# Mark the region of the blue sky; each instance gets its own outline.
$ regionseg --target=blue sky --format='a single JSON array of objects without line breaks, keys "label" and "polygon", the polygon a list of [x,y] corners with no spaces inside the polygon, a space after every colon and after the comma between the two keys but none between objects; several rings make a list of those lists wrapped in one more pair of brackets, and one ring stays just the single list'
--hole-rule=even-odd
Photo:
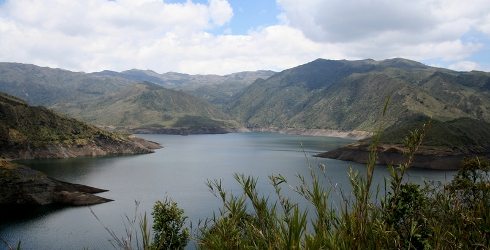
[{"label": "blue sky", "polygon": [[248,70],[270,69],[278,71],[311,61],[317,58],[354,60],[369,58],[380,60],[397,57],[402,57],[422,62],[430,65],[464,71],[469,70],[479,70],[490,71],[490,5],[487,0],[462,1],[458,0],[321,0],[164,0],[64,0],[0,0],[0,61],[20,62],[89,72],[107,69],[120,71],[132,68],[151,69],[161,73],[169,71],[204,74],[208,73],[223,74]]},{"label": "blue sky", "polygon": [[[246,34],[249,30],[276,24],[279,22],[277,17],[280,13],[279,7],[274,0],[234,0],[232,1],[228,1],[233,10],[233,17],[227,25],[211,31],[216,34],[225,33],[231,31],[231,34]],[[166,0],[167,3],[185,3],[187,0]],[[206,4],[208,0],[193,1],[199,3]]]}]

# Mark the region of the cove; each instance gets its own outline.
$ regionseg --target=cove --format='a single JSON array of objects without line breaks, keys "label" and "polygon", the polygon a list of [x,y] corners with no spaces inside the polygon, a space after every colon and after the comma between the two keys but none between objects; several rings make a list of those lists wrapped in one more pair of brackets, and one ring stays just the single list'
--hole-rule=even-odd
[{"label": "cove", "polygon": [[[146,139],[158,142],[164,147],[152,154],[116,157],[26,161],[22,163],[60,180],[111,190],[100,195],[115,201],[90,207],[104,224],[120,236],[124,236],[124,216],[132,217],[135,212],[135,201],[139,203],[138,214],[146,213],[149,217],[154,202],[169,197],[176,201],[189,218],[195,228],[200,220],[210,217],[222,204],[210,193],[205,184],[207,180],[221,179],[225,188],[235,193],[241,192],[233,177],[234,172],[259,177],[258,188],[265,195],[273,194],[273,189],[268,180],[270,174],[281,174],[294,184],[297,174],[309,175],[309,166],[325,165],[327,178],[324,185],[331,185],[348,189],[347,171],[350,167],[363,173],[364,168],[362,164],[312,157],[314,154],[334,149],[352,142],[352,140],[328,137],[315,137],[287,135],[272,133],[233,133],[220,135],[191,135],[187,136],[165,135],[138,135]],[[101,224],[95,219],[87,206],[73,208],[52,208],[34,212],[28,216],[16,218],[0,225],[0,236],[14,246],[20,239],[23,249],[111,249],[110,237]],[[410,181],[421,183],[425,180],[446,182],[454,175],[454,171],[443,171],[410,169],[407,176]],[[375,173],[375,182],[381,184],[388,173],[385,167],[378,166]]]}]

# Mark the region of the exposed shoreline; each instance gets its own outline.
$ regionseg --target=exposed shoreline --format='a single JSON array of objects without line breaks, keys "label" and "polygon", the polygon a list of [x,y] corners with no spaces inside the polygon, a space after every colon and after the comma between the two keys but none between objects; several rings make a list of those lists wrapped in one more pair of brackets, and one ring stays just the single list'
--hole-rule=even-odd
[{"label": "exposed shoreline", "polygon": [[276,128],[270,127],[272,128],[245,128],[240,132],[272,132],[276,133],[294,135],[317,136],[334,137],[350,139],[359,140],[367,138],[373,135],[371,132],[354,130],[350,131],[344,131],[328,129],[315,129],[293,128]]},{"label": "exposed shoreline", "polygon": [[295,128],[287,128],[267,127],[257,128],[243,127],[233,128],[211,127],[196,127],[192,128],[186,127],[173,127],[169,128],[163,127],[151,127],[129,128],[119,128],[104,126],[100,126],[98,127],[112,131],[121,131],[134,134],[157,134],[180,135],[216,134],[238,133],[257,132],[267,132],[293,135],[316,136],[333,137],[360,140],[370,137],[374,133],[370,132],[357,130],[346,131],[330,129],[317,129]]},{"label": "exposed shoreline", "polygon": [[40,147],[32,147],[28,146],[0,150],[0,158],[7,160],[19,160],[42,159],[61,159],[66,158],[91,157],[129,155],[153,153],[155,149],[161,148],[161,145],[155,142],[148,141],[134,136],[130,136],[127,138],[116,141],[105,138],[97,138],[93,140],[82,144],[68,143],[53,143]]}]

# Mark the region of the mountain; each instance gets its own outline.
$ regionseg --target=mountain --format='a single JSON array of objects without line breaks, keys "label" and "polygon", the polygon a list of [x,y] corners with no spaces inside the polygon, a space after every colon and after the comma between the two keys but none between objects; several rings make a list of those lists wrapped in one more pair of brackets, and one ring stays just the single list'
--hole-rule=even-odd
[{"label": "mountain", "polygon": [[168,130],[165,131],[161,129],[177,128],[186,130],[186,133],[197,133],[201,132],[218,133],[224,133],[231,129],[238,127],[240,125],[230,119],[231,118],[207,102],[185,93],[181,91],[177,91],[164,88],[155,84],[146,82],[148,83],[136,83],[111,94],[103,96],[95,100],[83,102],[62,103],[51,106],[53,109],[63,111],[72,116],[96,125],[107,127],[113,127],[121,129],[127,129],[140,132],[147,130],[146,132],[167,132],[181,133],[180,131]]},{"label": "mountain", "polygon": [[[176,129],[170,132],[181,133],[180,129],[185,129],[186,133],[197,132],[211,132],[222,133],[239,126],[231,118],[204,100],[179,91],[167,89],[149,82],[143,83],[121,77],[119,73],[110,71],[89,74],[16,63],[0,63],[0,91],[26,100],[31,105],[42,105],[54,110],[96,125],[121,128],[127,130],[152,127],[161,132],[166,132],[160,129]],[[192,122],[191,127],[188,122]]]},{"label": "mountain", "polygon": [[368,59],[356,61],[319,59],[278,73],[265,80],[259,79],[234,97],[226,111],[248,127],[269,128],[300,128],[372,131],[378,122],[387,97],[391,95],[391,101],[388,107],[388,114],[384,119],[388,125],[410,116],[418,114],[429,116],[442,121],[463,117],[467,117],[490,122],[490,74],[483,72],[459,72],[427,66],[418,62],[398,58],[380,61]]},{"label": "mountain", "polygon": [[[442,121],[434,120],[420,115],[410,117],[400,121],[389,127],[381,134],[380,143],[377,148],[378,152],[378,163],[386,165],[391,164],[398,164],[407,160],[404,154],[406,150],[403,143],[404,138],[408,136],[410,132],[416,129],[421,129],[424,123],[430,125],[427,129],[421,145],[415,155],[412,166],[416,167],[436,169],[459,169],[464,158],[478,156],[490,156],[490,123],[483,121],[470,118],[460,118],[448,121]],[[356,143],[318,155],[320,157],[330,158],[366,163],[369,157],[370,145],[373,139],[364,139]]]},{"label": "mountain", "polygon": [[75,101],[90,101],[119,90],[128,86],[133,83],[125,79],[121,79],[112,77],[96,77],[80,72],[75,72],[59,69],[55,69],[27,64],[13,63],[0,63],[0,91],[20,98],[27,101],[29,104],[46,106],[50,106],[55,104]]},{"label": "mountain", "polygon": [[154,152],[151,150],[159,147],[158,145],[141,139],[111,133],[97,128],[74,119],[59,115],[43,107],[34,107],[15,97],[0,93],[0,158],[13,159],[56,158],[62,158],[84,156],[94,156],[128,154],[137,154]]},{"label": "mountain", "polygon": [[267,79],[276,72],[264,70],[239,72],[222,76],[218,75],[193,75],[171,72],[159,74],[151,70],[143,70],[133,69],[118,73],[113,71],[105,71],[92,73],[97,76],[105,76],[118,77],[123,79],[141,82],[149,82],[157,84],[167,88],[178,90],[182,90],[190,94],[208,101],[211,103],[222,105],[230,101],[230,98],[258,79]]}]

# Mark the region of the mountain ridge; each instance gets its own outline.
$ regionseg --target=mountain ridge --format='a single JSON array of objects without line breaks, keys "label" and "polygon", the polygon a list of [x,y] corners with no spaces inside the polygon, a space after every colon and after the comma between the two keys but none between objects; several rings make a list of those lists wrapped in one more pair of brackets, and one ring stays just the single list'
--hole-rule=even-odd
[{"label": "mountain ridge", "polygon": [[[107,127],[114,127],[129,131],[144,126],[153,126],[157,125],[161,128],[174,128],[173,124],[177,123],[180,118],[189,116],[202,117],[216,121],[213,127],[204,129],[215,129],[217,125],[222,132],[238,127],[228,116],[205,101],[180,91],[170,90],[149,82],[143,83],[133,81],[114,76],[106,75],[106,76],[60,70],[32,65],[13,63],[0,63],[0,91],[19,97],[34,105],[42,105],[64,114],[83,120],[92,124]],[[123,103],[124,107],[117,108],[116,102]],[[105,72],[110,75],[110,70]],[[151,103],[159,104],[151,106]]]},{"label": "mountain ridge", "polygon": [[416,114],[422,114],[443,120],[448,120],[460,117],[467,117],[490,121],[490,93],[484,90],[490,85],[490,73],[480,72],[460,72],[432,67],[406,59],[397,58],[380,61],[368,60],[349,61],[345,60],[330,60],[320,59],[282,71],[265,80],[258,80],[239,93],[226,111],[248,127],[268,127],[355,130],[373,131],[388,96],[392,98],[389,106],[388,123],[392,124],[401,119]]}]

